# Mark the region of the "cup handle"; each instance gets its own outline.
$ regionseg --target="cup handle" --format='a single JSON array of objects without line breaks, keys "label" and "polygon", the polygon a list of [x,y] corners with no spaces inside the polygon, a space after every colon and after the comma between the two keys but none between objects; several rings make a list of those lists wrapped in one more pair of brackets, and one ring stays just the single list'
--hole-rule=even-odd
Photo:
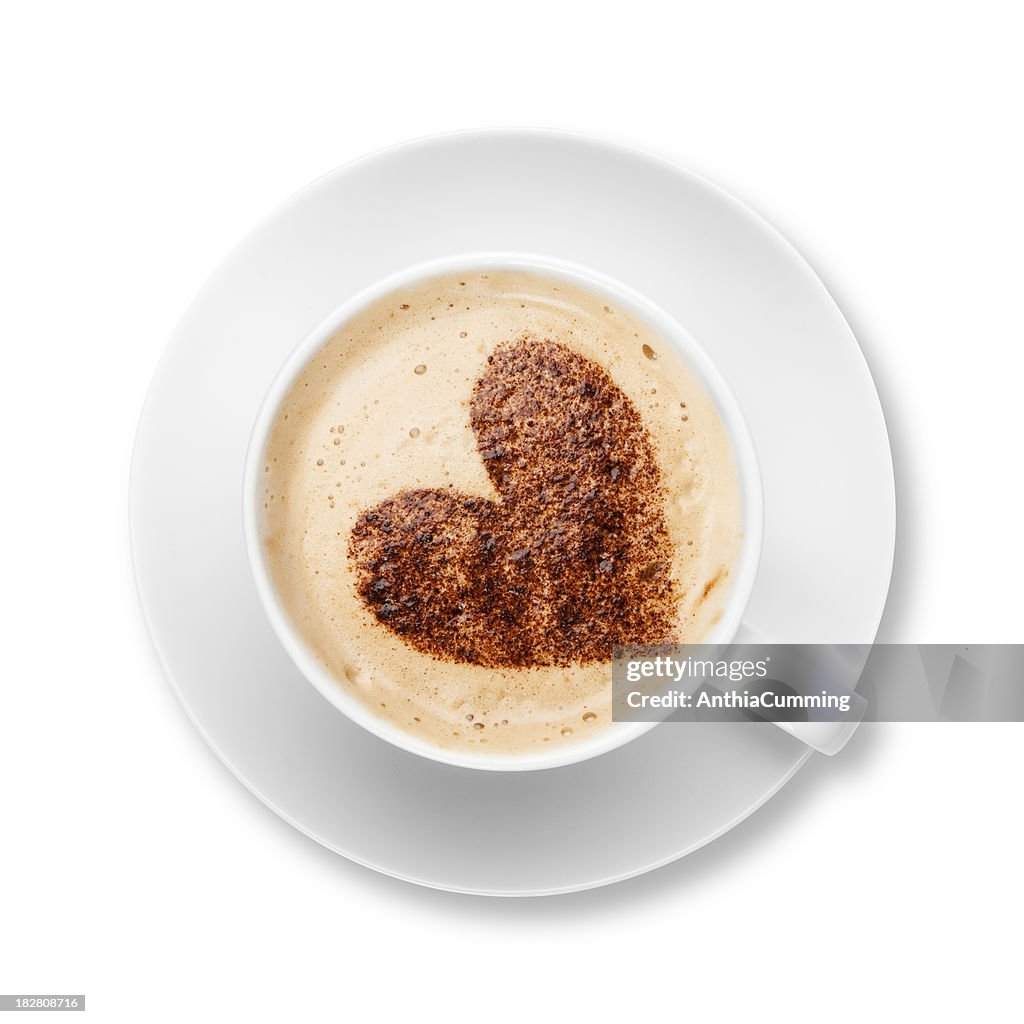
[{"label": "cup handle", "polygon": [[[852,691],[849,710],[839,719],[817,722],[785,722],[771,720],[773,724],[822,754],[833,756],[845,746],[864,717],[868,703],[858,692]],[[871,646],[839,645],[822,645],[816,649],[822,664],[815,669],[835,680],[858,675]],[[748,623],[742,622],[732,642],[736,644],[769,644],[774,642],[765,634]]]}]

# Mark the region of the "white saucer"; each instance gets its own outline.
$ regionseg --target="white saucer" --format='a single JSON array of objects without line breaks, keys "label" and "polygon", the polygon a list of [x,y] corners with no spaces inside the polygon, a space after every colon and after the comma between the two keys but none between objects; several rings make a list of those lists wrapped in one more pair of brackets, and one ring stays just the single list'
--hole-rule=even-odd
[{"label": "white saucer", "polygon": [[809,756],[808,749],[770,724],[666,725],[611,753],[581,764],[542,772],[496,773],[450,767],[406,754],[352,724],[298,674],[265,621],[245,557],[241,513],[243,460],[256,410],[277,369],[305,333],[354,292],[406,266],[458,252],[497,250],[544,253],[588,265],[630,284],[674,315],[704,346],[727,378],[748,419],[765,476],[765,549],[747,620],[777,641],[871,642],[881,617],[890,577],[895,537],[894,483],[884,419],[867,366],[848,325],[812,270],[783,238],[755,214],[710,184],[659,160],[595,140],[553,132],[488,131],[433,138],[386,151],[331,173],[283,205],[236,248],[193,302],[160,363],[142,416],[133,461],[131,496],[132,543],[141,602],[165,671],[199,730],[236,776],[277,813],[325,846],[377,870],[423,884],[460,891],[524,895],[586,889],[644,872],[691,852],[743,819],[785,783]]}]

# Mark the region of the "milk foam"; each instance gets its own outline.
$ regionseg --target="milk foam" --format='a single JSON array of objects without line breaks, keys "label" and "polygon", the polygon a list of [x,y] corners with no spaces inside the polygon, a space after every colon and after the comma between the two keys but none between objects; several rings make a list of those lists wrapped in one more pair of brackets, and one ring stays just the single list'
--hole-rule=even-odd
[{"label": "milk foam", "polygon": [[663,511],[674,553],[670,572],[678,598],[676,641],[700,642],[720,616],[729,593],[729,574],[742,542],[739,483],[728,438],[710,398],[697,377],[663,338],[607,297],[531,271],[493,270],[444,275],[381,297],[342,328],[305,367],[280,408],[265,455],[263,533],[268,566],[281,602],[304,641],[338,682],[376,714],[439,748],[491,754],[531,753],[588,738],[611,723],[610,665],[498,669],[438,660],[413,648],[374,617],[356,591],[356,572],[348,557],[348,539],[361,512],[410,488],[441,488],[498,501],[470,428],[469,399],[497,344],[525,336],[556,341],[601,365],[633,403],[648,430],[661,473]]}]

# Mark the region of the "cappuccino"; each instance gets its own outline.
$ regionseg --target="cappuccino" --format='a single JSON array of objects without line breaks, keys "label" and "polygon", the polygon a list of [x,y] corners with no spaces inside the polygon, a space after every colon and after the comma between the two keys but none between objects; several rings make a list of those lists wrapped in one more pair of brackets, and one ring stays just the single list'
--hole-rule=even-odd
[{"label": "cappuccino", "polygon": [[268,569],[280,602],[301,638],[334,678],[375,714],[442,749],[514,756],[588,738],[611,723],[610,659],[614,644],[702,641],[727,605],[731,569],[742,542],[740,486],[727,433],[700,379],[648,325],[607,297],[554,276],[531,271],[490,269],[435,277],[377,299],[348,321],[302,370],[279,409],[264,456],[261,530]]}]

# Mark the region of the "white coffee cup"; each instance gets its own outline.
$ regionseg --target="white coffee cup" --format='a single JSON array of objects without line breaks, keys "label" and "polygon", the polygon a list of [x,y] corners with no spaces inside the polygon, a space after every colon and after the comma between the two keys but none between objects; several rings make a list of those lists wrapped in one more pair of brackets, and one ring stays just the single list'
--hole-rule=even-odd
[{"label": "white coffee cup", "polygon": [[248,555],[259,596],[275,633],[302,674],[336,708],[369,731],[403,749],[434,760],[463,767],[494,770],[530,770],[556,767],[582,761],[619,747],[652,729],[658,722],[613,722],[590,738],[546,752],[511,755],[474,754],[439,748],[379,717],[344,688],[311,651],[290,620],[273,586],[261,530],[263,459],[278,412],[297,377],[326,342],[371,303],[390,292],[445,273],[506,269],[530,270],[574,283],[614,299],[617,304],[648,323],[697,375],[714,404],[729,439],[740,484],[742,539],[739,553],[731,568],[731,587],[722,616],[702,642],[723,646],[733,641],[738,635],[757,572],[763,537],[763,491],[755,447],[738,404],[710,357],[676,320],[632,288],[597,271],[553,257],[515,253],[474,253],[418,264],[378,282],[344,303],[306,336],[288,358],[271,385],[256,418],[247,453],[243,487],[244,526]]}]

